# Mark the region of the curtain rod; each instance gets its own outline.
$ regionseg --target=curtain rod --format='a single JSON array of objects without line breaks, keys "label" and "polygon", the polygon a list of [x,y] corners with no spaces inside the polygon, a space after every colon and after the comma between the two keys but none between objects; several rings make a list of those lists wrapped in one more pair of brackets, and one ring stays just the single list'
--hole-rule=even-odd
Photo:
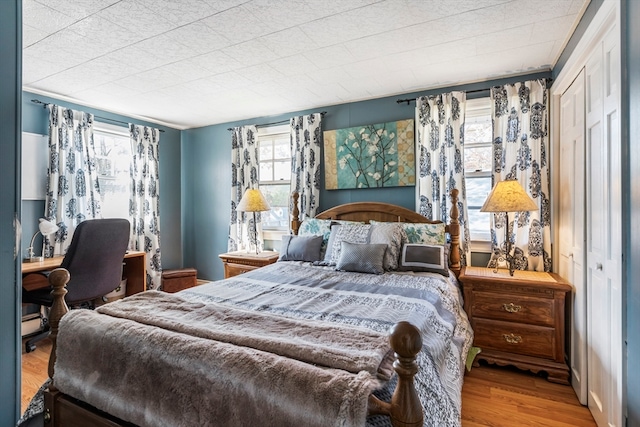
[{"label": "curtain rod", "polygon": [[[102,120],[105,120],[126,125],[127,125],[128,128],[129,123],[120,120],[94,115],[94,118]],[[46,103],[37,99],[32,99],[31,102],[43,105],[43,108],[46,108],[51,103]],[[166,132],[162,129],[159,129],[158,128],[159,132],[163,133]]]},{"label": "curtain rod", "polygon": [[[279,124],[289,123],[290,119],[286,119],[275,122],[274,122],[263,124],[256,125],[256,128],[271,126]],[[323,111],[319,113],[323,116],[327,113],[326,111]],[[229,131],[231,131],[235,128],[230,128],[232,127],[226,129]]]},{"label": "curtain rod", "polygon": [[[483,88],[485,89],[480,89],[464,91],[467,94],[484,92],[488,92],[492,89],[490,88]],[[406,102],[407,106],[411,102],[415,102],[416,98],[407,98],[405,99],[401,99],[395,100],[398,104]],[[544,80],[546,80],[547,85],[549,85],[553,82],[553,78],[544,78]],[[540,79],[535,79],[538,80]]]},{"label": "curtain rod", "polygon": [[[408,98],[404,99],[400,99],[396,100],[396,103],[400,104],[406,102],[407,106],[408,104],[409,106],[410,102],[415,102],[416,98]],[[487,92],[491,89],[488,88],[484,88],[486,89],[482,89],[463,91],[467,94],[474,93]]]}]

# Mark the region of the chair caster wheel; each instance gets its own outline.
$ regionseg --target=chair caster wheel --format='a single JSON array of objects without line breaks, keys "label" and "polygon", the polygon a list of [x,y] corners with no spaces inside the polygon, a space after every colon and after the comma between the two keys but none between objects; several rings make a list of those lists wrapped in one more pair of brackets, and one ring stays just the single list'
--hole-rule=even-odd
[{"label": "chair caster wheel", "polygon": [[35,351],[36,347],[36,345],[34,344],[26,344],[25,347],[25,352],[27,353],[31,353],[29,352]]}]

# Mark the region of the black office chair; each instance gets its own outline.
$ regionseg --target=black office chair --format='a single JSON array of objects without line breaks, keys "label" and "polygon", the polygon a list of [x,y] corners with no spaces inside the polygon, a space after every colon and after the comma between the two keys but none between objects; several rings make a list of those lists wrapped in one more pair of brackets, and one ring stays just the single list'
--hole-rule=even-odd
[{"label": "black office chair", "polygon": [[[117,288],[121,283],[123,261],[128,245],[130,233],[130,222],[125,219],[94,219],[81,222],[76,228],[69,246],[60,267],[67,269],[70,274],[70,280],[67,286],[68,292],[65,297],[67,304],[72,307],[87,303],[88,309],[93,307],[92,301],[105,295]],[[51,307],[53,300],[48,287],[28,291],[22,288],[22,303],[31,303]],[[25,351],[29,352],[35,350],[35,343],[47,337],[49,333],[47,324],[44,331],[28,340],[25,345]],[[41,274],[46,277],[48,272],[31,274]]]}]

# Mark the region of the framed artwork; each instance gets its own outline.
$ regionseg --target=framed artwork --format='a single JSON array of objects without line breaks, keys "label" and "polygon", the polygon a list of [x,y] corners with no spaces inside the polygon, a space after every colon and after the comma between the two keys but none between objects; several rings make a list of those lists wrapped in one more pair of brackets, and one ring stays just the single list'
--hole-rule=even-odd
[{"label": "framed artwork", "polygon": [[405,120],[326,131],[323,133],[324,145],[325,175],[325,186],[327,190],[338,189],[374,188],[404,186],[415,186],[414,120]]}]

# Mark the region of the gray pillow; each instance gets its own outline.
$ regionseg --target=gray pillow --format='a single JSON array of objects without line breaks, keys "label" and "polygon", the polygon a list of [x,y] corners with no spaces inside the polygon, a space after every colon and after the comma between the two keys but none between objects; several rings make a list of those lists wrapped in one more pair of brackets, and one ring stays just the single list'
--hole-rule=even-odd
[{"label": "gray pillow", "polygon": [[403,247],[399,263],[399,271],[405,271],[428,272],[434,272],[448,277],[449,273],[445,247],[442,245],[416,244],[407,243]]},{"label": "gray pillow", "polygon": [[380,274],[384,272],[383,261],[387,245],[385,244],[368,244],[352,243],[341,241],[341,247],[340,256],[336,264],[336,270],[348,271],[365,273]]},{"label": "gray pillow", "polygon": [[[341,224],[338,226],[332,226],[332,232],[330,238],[331,248],[326,251],[331,250],[329,262],[330,265],[335,265],[340,257],[341,251],[341,243],[343,242],[364,244],[365,243],[369,243],[369,237],[371,225],[367,224]],[[325,255],[325,261],[327,261],[327,255]],[[336,231],[334,234],[334,227]]]},{"label": "gray pillow", "polygon": [[320,253],[323,240],[323,235],[313,236],[284,235],[282,238],[281,252],[278,261],[306,261],[311,262],[320,260]]}]

